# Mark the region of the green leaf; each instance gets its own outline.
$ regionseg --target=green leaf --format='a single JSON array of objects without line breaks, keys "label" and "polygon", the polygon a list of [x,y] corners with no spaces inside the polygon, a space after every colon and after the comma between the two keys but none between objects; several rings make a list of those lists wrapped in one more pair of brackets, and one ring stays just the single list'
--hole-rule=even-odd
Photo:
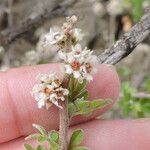
[{"label": "green leaf", "polygon": [[42,135],[46,135],[47,133],[45,129],[41,126],[36,124],[31,125],[36,128],[38,131],[39,129],[39,131]]},{"label": "green leaf", "polygon": [[84,137],[84,133],[83,130],[79,129],[78,129],[74,131],[71,137],[71,139],[69,145],[69,149],[71,149],[76,146],[80,144],[82,141]]},{"label": "green leaf", "polygon": [[81,83],[76,79],[72,76],[71,75],[69,82],[69,94],[68,98],[70,102],[74,102],[77,98],[82,98],[83,96],[84,100],[87,100],[88,96],[88,91],[84,88],[86,88],[87,81],[85,80],[84,79],[82,83]]},{"label": "green leaf", "polygon": [[58,145],[59,135],[58,131],[52,130],[51,133],[50,131],[48,135],[49,139],[48,140],[51,150],[58,150]]},{"label": "green leaf", "polygon": [[74,103],[70,102],[68,105],[68,109],[69,117],[70,118],[74,116],[74,114],[77,110],[76,105],[75,107]]},{"label": "green leaf", "polygon": [[54,141],[52,140],[54,139],[49,139],[48,141],[50,145],[51,150],[58,150],[58,144]]},{"label": "green leaf", "polygon": [[97,109],[98,109],[107,105],[111,103],[112,102],[111,100],[107,100],[99,99],[90,101],[86,101],[81,98],[82,99],[78,99],[73,103],[69,103],[68,112],[69,110],[69,116],[70,118],[75,116],[78,115],[89,115],[94,111]]},{"label": "green leaf", "polygon": [[78,111],[74,114],[76,115],[80,115],[78,114],[83,115],[89,115],[94,111],[97,109],[98,109],[107,105],[111,103],[111,100],[107,100],[97,99],[98,100],[87,101],[83,101],[79,100],[75,102],[75,104],[77,108]]},{"label": "green leaf", "polygon": [[83,100],[87,100],[88,98],[88,91],[86,90],[84,90],[81,92],[77,95],[76,95],[74,99],[82,99],[83,97]]},{"label": "green leaf", "polygon": [[74,87],[74,83],[75,79],[73,76],[70,76],[69,83],[69,89],[72,91]]},{"label": "green leaf", "polygon": [[59,132],[54,130],[50,131],[48,134],[49,138],[50,138],[57,143],[59,139]]},{"label": "green leaf", "polygon": [[42,134],[36,133],[34,134],[32,134],[26,137],[25,140],[35,139],[39,139],[37,138]]},{"label": "green leaf", "polygon": [[34,150],[32,146],[28,144],[24,144],[24,148],[27,150]]},{"label": "green leaf", "polygon": [[85,147],[76,147],[74,148],[70,150],[91,150],[89,148]]},{"label": "green leaf", "polygon": [[40,145],[35,149],[38,150],[45,150],[45,148]]},{"label": "green leaf", "polygon": [[75,105],[77,108],[77,110],[74,115],[86,115],[91,113],[90,104],[92,102],[88,101],[78,100],[76,102],[75,100]]},{"label": "green leaf", "polygon": [[79,81],[75,88],[75,91],[79,91],[79,92],[85,89],[87,84],[87,81],[84,79],[82,83],[79,83]]},{"label": "green leaf", "polygon": [[42,135],[38,133],[36,134],[32,134],[25,138],[25,140],[31,139],[38,140],[38,142],[43,142],[48,140],[48,139],[47,135]]},{"label": "green leaf", "polygon": [[91,107],[92,111],[93,111],[99,108],[103,107],[112,103],[112,100],[108,99],[102,100],[104,99],[98,99],[96,100],[92,100],[91,103]]},{"label": "green leaf", "polygon": [[48,138],[45,134],[45,136],[43,135],[41,135],[37,138],[38,142],[43,142],[48,140]]}]

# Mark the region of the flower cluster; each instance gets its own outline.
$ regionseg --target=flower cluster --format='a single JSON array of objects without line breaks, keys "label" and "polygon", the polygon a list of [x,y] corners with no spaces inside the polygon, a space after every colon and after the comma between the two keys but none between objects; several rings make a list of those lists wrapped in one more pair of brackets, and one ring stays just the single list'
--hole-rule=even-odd
[{"label": "flower cluster", "polygon": [[62,82],[56,75],[56,73],[53,73],[49,74],[39,74],[37,77],[37,81],[38,83],[34,85],[33,89],[32,90],[32,94],[37,102],[38,102],[38,107],[41,108],[44,106],[46,106],[47,109],[53,104],[60,108],[62,108],[62,107],[59,103],[60,101],[64,101],[66,96],[69,94],[69,91],[61,86]]},{"label": "flower cluster", "polygon": [[72,51],[67,53],[62,51],[59,51],[59,57],[64,60],[65,64],[65,73],[70,75],[73,74],[74,78],[75,78],[82,82],[85,79],[89,81],[93,79],[93,75],[96,71],[95,66],[98,62],[98,57],[92,54],[94,52],[92,51],[91,51],[86,48],[82,50],[82,48],[80,44],[76,44],[75,46],[72,46],[71,50]]},{"label": "flower cluster", "polygon": [[[80,29],[74,28],[74,24],[76,23],[77,19],[77,17],[73,16],[71,17],[67,17],[66,21],[63,25],[62,28],[54,28],[50,29],[50,32],[44,36],[45,45],[48,45],[57,48],[60,59],[64,60],[65,68],[65,73],[69,75],[73,75],[73,77],[77,79],[80,83],[84,80],[89,81],[93,80],[93,75],[96,71],[95,66],[98,62],[98,57],[92,54],[94,52],[86,48],[82,49],[81,45],[77,43],[82,39],[83,35]],[[38,107],[40,108],[44,106],[48,108],[53,104],[60,108],[62,108],[61,103],[61,101],[64,101],[67,96],[69,92],[68,89],[63,88],[62,85],[62,81],[57,77],[55,73],[51,73],[53,74],[40,74],[37,78],[37,82],[38,82],[33,88],[32,93],[35,99],[38,103]]]},{"label": "flower cluster", "polygon": [[67,22],[63,24],[62,28],[56,27],[50,28],[50,29],[49,33],[45,34],[42,39],[42,43],[43,49],[53,49],[57,50],[64,49],[66,40],[67,40],[67,36],[70,35],[71,41],[73,43],[70,43],[74,45],[78,42],[82,40],[83,36],[82,31],[81,33],[81,29],[77,28],[73,28],[73,26],[77,20],[78,19],[74,16],[70,17],[67,17]]},{"label": "flower cluster", "polygon": [[[65,42],[67,38],[65,34],[61,28],[59,28],[53,27],[55,28],[50,28],[50,29],[49,33],[45,34],[43,40],[43,49],[47,49],[47,47],[51,49],[60,50],[58,49],[63,49],[65,45]],[[82,31],[81,33],[81,29],[76,28],[71,32],[73,32],[72,37],[72,44],[76,44],[78,42],[82,40],[83,36]]]}]

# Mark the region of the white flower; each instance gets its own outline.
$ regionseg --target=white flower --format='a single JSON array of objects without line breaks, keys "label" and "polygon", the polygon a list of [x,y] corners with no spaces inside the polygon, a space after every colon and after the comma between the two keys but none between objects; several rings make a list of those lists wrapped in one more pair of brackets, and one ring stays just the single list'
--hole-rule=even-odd
[{"label": "white flower", "polygon": [[63,52],[60,51],[59,54],[60,58],[64,60],[66,64],[65,65],[65,73],[70,75],[73,74],[74,78],[79,79],[81,81],[83,81],[85,78],[88,82],[89,81],[93,79],[93,75],[96,71],[95,65],[98,63],[98,57],[92,54],[94,52],[92,51],[91,51],[86,48],[82,50],[82,49],[81,45],[78,44],[73,47],[72,46],[72,51],[67,53]]},{"label": "white flower", "polygon": [[34,94],[37,93],[41,91],[45,88],[45,85],[43,84],[35,84],[32,90],[33,95]]},{"label": "white flower", "polygon": [[35,94],[35,99],[38,103],[38,108],[41,108],[45,105],[47,98],[45,93],[40,92]]},{"label": "white flower", "polygon": [[34,85],[33,89],[32,90],[32,95],[38,103],[38,107],[41,108],[44,106],[46,106],[47,109],[53,104],[57,106],[58,108],[62,108],[62,107],[59,103],[60,101],[64,101],[66,96],[70,93],[69,92],[68,90],[61,87],[62,81],[57,78],[56,73],[51,73],[49,74],[39,74],[37,77],[37,81],[38,83]]},{"label": "white flower", "polygon": [[56,27],[52,28],[50,28],[49,34],[48,32],[45,36],[45,41],[51,44],[52,45],[59,43],[62,39],[63,41],[64,35],[64,34],[60,28]]},{"label": "white flower", "polygon": [[51,50],[51,51],[55,52],[64,46],[64,42],[66,38],[66,36],[61,28],[57,27],[50,28],[50,31],[47,33],[41,36],[40,40],[37,46],[37,49],[41,51],[47,51]]},{"label": "white flower", "polygon": [[81,29],[77,28],[75,28],[74,31],[74,37],[76,38],[76,42],[77,40],[78,42],[82,40],[84,36],[84,34],[83,34]]},{"label": "white flower", "polygon": [[[52,27],[48,33],[44,34],[41,36],[39,41],[37,45],[37,50],[40,52],[50,51],[52,54],[52,52],[54,53],[61,49],[64,49],[65,45],[66,39],[67,38],[65,33],[62,28],[56,27]],[[71,33],[72,39],[72,44],[74,44],[82,40],[83,36],[82,31],[81,33],[81,29],[76,28],[72,30],[72,35]]]}]

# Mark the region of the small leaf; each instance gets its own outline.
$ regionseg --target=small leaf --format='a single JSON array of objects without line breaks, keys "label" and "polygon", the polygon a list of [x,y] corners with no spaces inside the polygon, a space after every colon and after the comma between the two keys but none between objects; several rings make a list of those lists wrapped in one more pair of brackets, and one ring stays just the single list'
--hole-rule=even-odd
[{"label": "small leaf", "polygon": [[78,91],[79,92],[85,89],[87,84],[87,81],[84,79],[82,83],[79,83],[79,81],[76,87],[75,86],[75,91]]},{"label": "small leaf", "polygon": [[39,132],[43,135],[47,134],[46,130],[41,126],[36,124],[31,125],[36,128],[38,131],[39,129]]},{"label": "small leaf", "polygon": [[54,139],[49,139],[49,141],[48,141],[50,145],[51,150],[58,150],[58,144],[54,141],[52,140]]},{"label": "small leaf", "polygon": [[38,140],[38,142],[43,142],[48,140],[48,139],[47,135],[42,135],[38,133],[36,134],[32,134],[25,138],[25,140],[31,139]]},{"label": "small leaf", "polygon": [[[99,99],[90,101],[86,101],[82,99],[77,99],[79,100],[76,100],[74,105],[70,106],[72,107],[69,109],[69,113],[71,113],[71,117],[78,115],[89,115],[94,111],[97,109],[98,109],[107,105],[111,103],[111,100],[105,100]],[[71,112],[70,110],[71,108],[72,108]]]},{"label": "small leaf", "polygon": [[38,150],[45,150],[45,148],[40,145],[35,149]]},{"label": "small leaf", "polygon": [[72,76],[71,75],[69,82],[69,94],[68,98],[70,102],[74,102],[77,98],[82,98],[83,96],[84,100],[87,100],[88,96],[88,91],[84,88],[86,88],[87,81],[85,80],[84,79],[82,83],[81,83],[76,79]]},{"label": "small leaf", "polygon": [[59,138],[59,134],[58,131],[53,130],[49,132],[48,135],[53,141],[58,142]]},{"label": "small leaf", "polygon": [[70,150],[91,150],[89,148],[85,147],[81,147],[83,146],[79,147],[76,147]]},{"label": "small leaf", "polygon": [[77,113],[76,111],[75,115],[86,115],[90,113],[91,113],[90,103],[92,102],[88,101],[78,100],[74,102],[76,103],[75,104],[77,108]]},{"label": "small leaf", "polygon": [[93,110],[97,109],[101,107],[103,107],[112,103],[112,100],[108,99],[103,99],[105,100],[101,99],[96,99],[98,100],[92,100],[91,103],[91,107]]},{"label": "small leaf", "polygon": [[41,135],[37,138],[38,142],[43,142],[48,140],[48,137],[45,135]]},{"label": "small leaf", "polygon": [[72,93],[74,89],[75,79],[72,75],[69,80],[69,92],[71,92]]},{"label": "small leaf", "polygon": [[49,139],[48,140],[51,150],[58,150],[58,145],[59,135],[58,131],[52,130],[53,131],[49,132],[48,137],[49,135]]},{"label": "small leaf", "polygon": [[71,137],[71,139],[69,145],[69,149],[71,149],[76,146],[80,144],[82,141],[84,137],[84,135],[83,130],[79,129],[78,129],[74,131]]},{"label": "small leaf", "polygon": [[79,93],[79,94],[75,96],[75,99],[79,99],[83,98],[83,100],[87,100],[88,98],[88,92],[89,91],[85,90]]},{"label": "small leaf", "polygon": [[24,144],[24,148],[27,150],[34,150],[32,146],[28,144]]},{"label": "small leaf", "polygon": [[36,133],[34,134],[32,134],[26,137],[25,140],[35,139],[39,139],[37,138],[42,134]]},{"label": "small leaf", "polygon": [[70,102],[68,106],[68,108],[69,118],[73,117],[77,110],[76,105],[75,107],[74,103]]}]

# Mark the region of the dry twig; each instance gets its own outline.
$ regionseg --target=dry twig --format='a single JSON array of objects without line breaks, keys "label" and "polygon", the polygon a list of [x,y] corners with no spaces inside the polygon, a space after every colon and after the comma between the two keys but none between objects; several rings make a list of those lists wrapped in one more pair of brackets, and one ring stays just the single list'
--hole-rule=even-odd
[{"label": "dry twig", "polygon": [[34,17],[30,17],[24,20],[20,25],[13,27],[9,28],[5,30],[0,33],[0,45],[4,46],[9,44],[17,38],[18,38],[23,35],[23,34],[32,30],[35,28],[39,27],[45,20],[52,19],[52,18],[64,15],[66,15],[66,10],[70,7],[75,3],[79,1],[77,0],[68,0],[60,3],[55,7],[52,9],[45,9],[42,14],[39,15]]},{"label": "dry twig", "polygon": [[[120,40],[116,42],[113,46],[108,49],[107,49],[99,56],[100,60],[100,63],[109,64],[115,64],[125,57],[129,55],[139,43],[141,43],[150,33],[150,9],[141,19],[137,24],[132,27],[130,31],[124,34]],[[11,28],[9,28],[5,30],[0,33],[0,45],[4,46],[10,43],[23,34],[27,32],[32,30],[33,28],[37,28],[43,22],[48,19],[50,19],[54,17],[59,16],[65,15],[66,11],[66,9],[74,4],[78,0],[70,0],[61,3],[51,10],[50,11],[46,9],[43,14],[40,15],[35,17],[36,18],[28,18],[24,21],[18,26]]]},{"label": "dry twig", "polygon": [[132,27],[130,31],[124,34],[122,38],[118,41],[113,46],[108,49],[107,49],[99,56],[100,60],[100,63],[109,64],[115,64],[125,57],[129,55],[135,48],[138,44],[142,42],[150,33],[150,10],[149,12],[145,14],[137,24]]}]

